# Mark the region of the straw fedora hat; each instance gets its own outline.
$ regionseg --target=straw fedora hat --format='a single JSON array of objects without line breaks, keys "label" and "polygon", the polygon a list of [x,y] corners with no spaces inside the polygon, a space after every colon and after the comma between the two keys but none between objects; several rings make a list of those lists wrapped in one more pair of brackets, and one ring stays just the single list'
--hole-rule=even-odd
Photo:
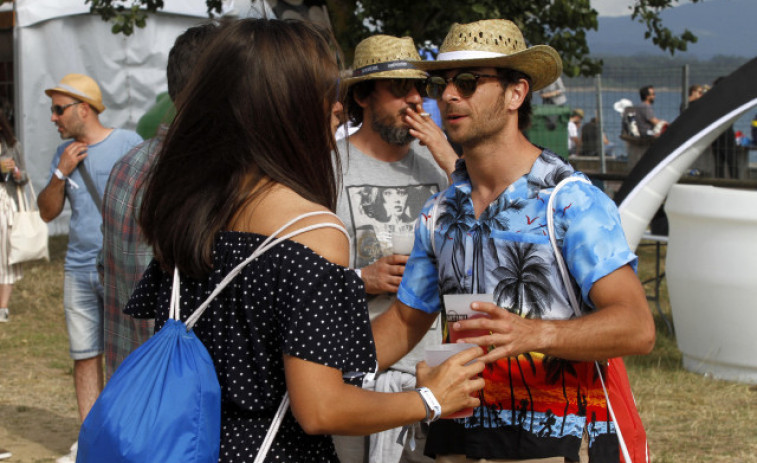
[{"label": "straw fedora hat", "polygon": [[454,24],[445,38],[435,61],[422,61],[415,63],[418,68],[426,71],[461,68],[482,67],[508,68],[522,72],[529,76],[532,82],[531,91],[538,91],[556,80],[562,73],[562,61],[555,49],[547,45],[539,45],[528,47],[519,28],[512,21],[501,19],[491,19],[465,24]]},{"label": "straw fedora hat", "polygon": [[52,97],[52,93],[60,93],[89,104],[99,113],[106,109],[102,101],[102,93],[97,83],[91,77],[81,74],[68,74],[61,79],[56,87],[44,90],[46,95]]},{"label": "straw fedora hat", "polygon": [[348,86],[364,80],[401,78],[408,79],[426,79],[427,73],[418,69],[412,64],[422,60],[411,37],[396,38],[392,36],[379,34],[367,38],[360,42],[356,47],[351,77],[344,80],[344,85]]}]

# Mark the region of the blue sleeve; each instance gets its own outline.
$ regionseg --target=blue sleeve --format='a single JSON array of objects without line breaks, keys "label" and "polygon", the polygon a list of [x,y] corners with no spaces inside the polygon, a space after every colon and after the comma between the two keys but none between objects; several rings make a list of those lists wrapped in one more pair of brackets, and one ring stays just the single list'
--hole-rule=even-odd
[{"label": "blue sleeve", "polygon": [[628,246],[616,205],[609,197],[596,187],[582,182],[575,182],[563,187],[555,200],[555,221],[558,239],[562,230],[562,252],[571,274],[580,286],[584,301],[590,304],[589,293],[594,283],[603,277],[626,265],[631,265],[636,272],[638,261],[637,257]]},{"label": "blue sleeve", "polygon": [[438,274],[434,252],[432,248],[430,234],[433,230],[429,229],[431,219],[430,215],[437,198],[441,193],[437,193],[426,202],[416,223],[414,247],[407,263],[397,295],[399,300],[410,307],[428,313],[438,313],[441,309],[441,300],[438,287]]}]

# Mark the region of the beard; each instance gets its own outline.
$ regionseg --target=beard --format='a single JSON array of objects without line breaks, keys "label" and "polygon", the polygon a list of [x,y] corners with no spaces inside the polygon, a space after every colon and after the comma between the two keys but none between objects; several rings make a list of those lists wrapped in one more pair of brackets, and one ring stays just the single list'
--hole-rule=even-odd
[{"label": "beard", "polygon": [[409,132],[409,127],[393,125],[393,118],[388,115],[381,117],[373,117],[371,124],[371,128],[386,142],[393,145],[402,146],[409,144],[415,139]]}]

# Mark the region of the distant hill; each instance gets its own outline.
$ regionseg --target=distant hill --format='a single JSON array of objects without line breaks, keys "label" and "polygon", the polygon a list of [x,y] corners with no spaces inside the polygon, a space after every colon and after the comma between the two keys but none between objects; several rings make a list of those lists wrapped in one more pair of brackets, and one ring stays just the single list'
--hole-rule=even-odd
[{"label": "distant hill", "polygon": [[[706,60],[719,55],[753,58],[757,56],[757,0],[709,0],[704,2],[683,5],[664,11],[661,15],[664,25],[679,35],[687,28],[699,38],[698,42],[689,46],[687,52],[676,52],[676,57]],[[589,31],[586,36],[592,55],[609,55],[624,56],[644,54],[671,56],[655,46],[651,40],[644,40],[645,27],[627,17],[599,17],[599,31]]]}]

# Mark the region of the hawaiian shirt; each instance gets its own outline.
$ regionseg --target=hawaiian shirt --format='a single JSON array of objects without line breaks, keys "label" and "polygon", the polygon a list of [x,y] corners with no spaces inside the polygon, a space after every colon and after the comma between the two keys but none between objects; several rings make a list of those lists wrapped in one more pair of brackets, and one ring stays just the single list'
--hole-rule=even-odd
[{"label": "hawaiian shirt", "polygon": [[[466,293],[479,294],[503,308],[524,317],[566,321],[574,316],[549,240],[546,222],[546,209],[552,189],[562,179],[572,175],[583,176],[553,152],[544,149],[528,173],[512,184],[476,218],[471,197],[472,186],[463,160],[458,161],[452,186],[427,201],[417,222],[415,245],[404,273],[398,296],[405,305],[429,313],[444,312],[441,295]],[[578,453],[584,430],[588,433],[592,461],[618,461],[618,442],[607,413],[605,397],[593,362],[573,362],[532,352],[500,360],[487,366],[483,373],[486,385],[481,396],[482,403],[469,418],[438,421],[432,424],[426,449],[429,455],[464,454],[469,458],[508,459],[542,458],[560,456],[578,461]],[[555,234],[577,292],[581,294],[581,314],[596,310],[588,296],[594,282],[625,265],[636,268],[637,258],[628,247],[616,206],[601,190],[586,182],[570,182],[560,190],[554,203]],[[428,229],[433,226],[433,239]]]}]

